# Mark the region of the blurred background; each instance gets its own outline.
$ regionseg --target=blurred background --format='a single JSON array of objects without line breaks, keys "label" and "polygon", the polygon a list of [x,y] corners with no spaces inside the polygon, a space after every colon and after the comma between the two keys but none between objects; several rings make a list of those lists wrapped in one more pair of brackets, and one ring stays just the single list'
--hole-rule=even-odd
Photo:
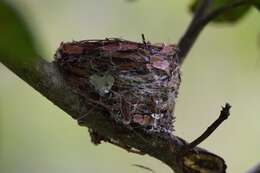
[{"label": "blurred background", "polygon": [[[212,24],[206,28],[190,53],[182,68],[182,83],[176,109],[175,134],[191,141],[203,132],[218,116],[222,105],[228,102],[232,105],[231,116],[222,126],[201,145],[226,159],[228,167],[227,173],[242,173],[260,161],[260,91],[260,26],[259,13],[253,9],[240,22],[234,25],[220,25]],[[170,169],[159,161],[147,156],[139,156],[131,154],[109,144],[102,144],[95,147],[91,142],[86,128],[79,127],[75,121],[20,79],[0,63],[0,173],[7,173],[86,173],[90,172],[99,173],[121,172],[130,173],[143,173],[147,171],[130,165],[139,164],[152,168],[158,173],[171,173]],[[9,0],[14,6],[18,8],[26,19],[38,41],[39,52],[41,56],[51,61],[54,53],[60,42],[67,41],[111,37],[118,37],[141,42],[141,33],[145,33],[146,39],[154,43],[161,42],[176,43],[183,33],[191,18],[188,12],[189,0],[166,0],[162,1],[148,0],[129,1],[125,0],[44,0]]]}]

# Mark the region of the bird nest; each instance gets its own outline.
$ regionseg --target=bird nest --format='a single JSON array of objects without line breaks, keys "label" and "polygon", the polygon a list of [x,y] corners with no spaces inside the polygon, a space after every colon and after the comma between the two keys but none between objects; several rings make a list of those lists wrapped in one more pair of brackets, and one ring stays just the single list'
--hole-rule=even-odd
[{"label": "bird nest", "polygon": [[155,45],[148,43],[140,43],[119,39],[105,39],[103,40],[88,40],[75,42],[61,43],[55,55],[55,62],[59,67],[67,80],[69,85],[79,94],[86,98],[91,106],[97,106],[109,112],[110,118],[130,128],[141,128],[149,132],[159,132],[172,133],[173,130],[174,112],[175,101],[177,96],[180,83],[180,66],[178,60],[176,48],[174,45],[167,45],[163,44]]}]

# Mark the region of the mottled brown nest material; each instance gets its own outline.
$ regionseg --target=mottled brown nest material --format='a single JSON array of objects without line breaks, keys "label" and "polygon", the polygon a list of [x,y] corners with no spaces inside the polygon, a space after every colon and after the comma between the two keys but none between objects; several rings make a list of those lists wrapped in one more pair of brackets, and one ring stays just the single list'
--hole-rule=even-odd
[{"label": "mottled brown nest material", "polygon": [[180,83],[180,68],[176,52],[176,47],[173,45],[154,45],[147,43],[138,43],[120,39],[107,39],[103,40],[89,40],[76,42],[62,43],[56,53],[55,57],[55,61],[62,70],[69,83],[75,91],[85,97],[91,104],[107,110],[110,114],[111,118],[131,128],[142,128],[145,130],[153,132],[163,132],[172,133],[174,116],[173,116],[175,101],[177,96]]}]

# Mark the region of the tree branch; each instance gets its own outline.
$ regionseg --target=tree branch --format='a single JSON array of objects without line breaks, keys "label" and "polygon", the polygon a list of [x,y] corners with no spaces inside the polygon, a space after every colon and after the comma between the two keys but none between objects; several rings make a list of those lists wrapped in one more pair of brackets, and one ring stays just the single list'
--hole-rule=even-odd
[{"label": "tree branch", "polygon": [[180,59],[180,63],[182,64],[190,50],[194,44],[198,37],[201,32],[208,23],[220,15],[229,10],[235,8],[248,4],[250,2],[247,0],[243,0],[235,1],[227,5],[214,10],[214,11],[207,13],[205,12],[206,8],[205,7],[209,5],[209,1],[205,0],[203,0],[201,6],[195,14],[188,28],[184,34],[181,38],[178,44],[178,48],[180,49],[179,57]]},{"label": "tree branch", "polygon": [[[225,172],[225,163],[222,158],[203,149],[196,147],[187,152],[184,153],[183,150],[187,144],[184,140],[178,137],[170,135],[166,136],[159,133],[155,134],[148,134],[141,130],[128,128],[122,124],[118,124],[110,119],[107,112],[102,109],[88,106],[88,100],[77,94],[72,90],[64,79],[63,76],[55,64],[47,62],[39,57],[36,64],[30,68],[20,69],[15,68],[11,70],[44,96],[46,97],[56,105],[66,112],[74,119],[79,119],[79,124],[95,130],[102,136],[104,137],[104,141],[111,140],[110,143],[114,143],[120,146],[127,146],[127,149],[133,149],[149,155],[160,160],[169,166],[177,173],[190,173],[192,168],[191,163],[198,163],[201,161],[205,161],[206,163],[215,165],[214,170],[219,173]],[[214,169],[205,164],[202,169]],[[2,63],[8,67],[13,66],[10,64]],[[204,156],[202,157],[194,157],[194,155],[199,156]],[[191,162],[187,162],[188,159]]]},{"label": "tree branch", "polygon": [[228,118],[230,114],[229,109],[230,111],[231,106],[227,103],[222,109],[220,115],[217,120],[212,123],[203,134],[196,139],[194,141],[187,145],[187,150],[188,150],[192,149],[198,145],[211,135],[223,122],[224,121]]}]

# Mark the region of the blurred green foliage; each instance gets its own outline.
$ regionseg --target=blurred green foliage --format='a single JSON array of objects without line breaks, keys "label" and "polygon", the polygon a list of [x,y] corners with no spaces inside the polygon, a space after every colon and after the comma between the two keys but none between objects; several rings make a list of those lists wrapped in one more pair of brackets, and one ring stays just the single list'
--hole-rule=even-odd
[{"label": "blurred green foliage", "polygon": [[256,8],[258,8],[259,11],[260,9],[260,1],[258,0],[253,0],[255,1],[254,4]]},{"label": "blurred green foliage", "polygon": [[1,23],[0,32],[0,60],[3,61],[9,61],[13,62],[10,64],[17,64],[19,67],[22,64],[28,65],[28,64],[32,63],[32,61],[36,59],[37,55],[35,48],[33,39],[31,35],[32,35],[24,21],[21,16],[14,7],[10,6],[10,4],[5,1],[0,1],[0,19]]},{"label": "blurred green foliage", "polygon": [[[231,23],[239,21],[240,19],[246,15],[253,6],[258,7],[259,7],[259,0],[248,0],[248,1],[247,5],[244,5],[227,11],[213,20],[213,22],[222,23]],[[211,11],[222,7],[235,2],[234,0],[214,0],[212,3],[211,8],[210,6],[209,11]],[[192,5],[191,3],[190,8],[191,12],[194,12],[196,9],[200,1],[201,0],[193,0]]]},{"label": "blurred green foliage", "polygon": [[[259,124],[260,116],[259,98],[260,78],[259,79],[260,53],[257,44],[260,28],[259,13],[252,8],[247,15],[232,27],[225,27],[217,25],[207,27],[193,48],[182,68],[182,83],[179,98],[177,99],[175,133],[190,141],[202,133],[209,124],[218,116],[221,105],[227,101],[232,104],[231,117],[208,139],[201,146],[222,156],[227,161],[229,173],[243,172],[260,160],[259,140],[260,128]],[[144,173],[145,170],[131,166],[133,164],[140,164],[151,168],[158,172],[172,172],[169,168],[158,161],[147,156],[139,156],[128,153],[114,146],[107,144],[102,144],[96,147],[90,141],[86,128],[79,127],[72,119],[3,66],[0,63],[0,173],[86,173],[90,172],[97,173],[123,172],[128,173]],[[33,32],[28,34],[35,35],[41,42],[41,55],[51,60],[54,53],[61,41],[81,40],[94,38],[119,37],[132,40],[141,41],[141,33],[145,33],[146,39],[154,43],[159,42],[176,43],[184,31],[191,17],[187,11],[190,0],[167,0],[161,1],[141,0],[129,3],[123,0],[72,0],[7,0],[19,9]],[[9,15],[1,19],[1,23],[11,20]],[[6,50],[11,53],[16,54],[17,48]],[[31,36],[27,36],[29,41],[24,44],[30,45]],[[12,44],[17,44],[8,41],[8,47]]]}]

